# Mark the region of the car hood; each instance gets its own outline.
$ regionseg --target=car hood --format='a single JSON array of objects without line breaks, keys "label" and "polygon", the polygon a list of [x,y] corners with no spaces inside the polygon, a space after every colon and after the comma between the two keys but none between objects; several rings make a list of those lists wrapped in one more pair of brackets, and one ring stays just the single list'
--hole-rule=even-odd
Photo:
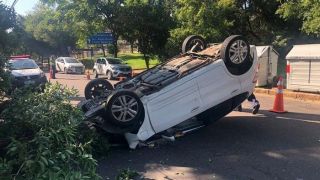
[{"label": "car hood", "polygon": [[82,67],[85,66],[81,63],[67,63],[66,66],[73,67]]},{"label": "car hood", "polygon": [[43,71],[42,70],[38,68],[36,69],[27,69],[15,70],[11,70],[11,74],[16,77],[24,76],[39,75],[41,75],[39,74]]},{"label": "car hood", "polygon": [[129,65],[121,64],[110,64],[111,67],[124,68],[130,68],[130,66]]}]

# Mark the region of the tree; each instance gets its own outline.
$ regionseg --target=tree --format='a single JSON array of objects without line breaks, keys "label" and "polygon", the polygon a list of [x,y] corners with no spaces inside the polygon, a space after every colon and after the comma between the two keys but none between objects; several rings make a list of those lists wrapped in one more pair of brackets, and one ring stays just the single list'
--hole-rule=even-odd
[{"label": "tree", "polygon": [[27,15],[24,23],[26,32],[30,33],[37,41],[41,41],[46,43],[51,46],[51,48],[55,51],[57,55],[68,55],[68,47],[74,48],[76,43],[77,38],[73,30],[70,25],[71,22],[65,19],[61,18],[58,13],[55,9],[50,7],[43,4],[39,4],[36,8],[32,13]]},{"label": "tree", "polygon": [[124,29],[131,29],[132,33],[130,34],[138,40],[138,47],[140,52],[143,53],[147,68],[149,68],[149,61],[150,57],[156,55],[160,57],[164,55],[165,46],[170,35],[169,31],[174,23],[172,18],[170,15],[170,11],[166,8],[166,4],[162,1],[146,1],[133,0],[127,1],[124,6],[126,10],[128,19],[126,19],[125,24],[129,26]]},{"label": "tree", "polygon": [[7,56],[11,53],[15,46],[14,42],[10,40],[13,36],[14,27],[16,26],[16,16],[15,11],[5,5],[0,1],[0,103],[1,103],[3,99],[4,93],[7,89],[9,85],[9,78],[8,74],[4,71],[4,68],[6,60],[6,56]]},{"label": "tree", "polygon": [[4,55],[10,53],[12,47],[10,45],[10,39],[11,33],[16,25],[16,15],[13,9],[10,8],[5,5],[0,1],[0,55]]},{"label": "tree", "polygon": [[317,0],[304,0],[290,1],[286,0],[284,1],[280,1],[284,3],[282,3],[277,12],[280,16],[288,22],[297,22],[296,27],[309,35],[314,35],[318,37],[320,37],[320,2]]},{"label": "tree", "polygon": [[122,21],[121,21],[123,13],[122,8],[123,4],[123,0],[90,0],[90,5],[94,5],[96,13],[97,13],[98,17],[100,17],[106,29],[105,30],[109,31],[113,34],[114,40],[113,44],[115,49],[114,53],[114,57],[117,57],[118,51],[117,41],[118,41],[120,35],[123,31],[123,26],[124,28]]}]

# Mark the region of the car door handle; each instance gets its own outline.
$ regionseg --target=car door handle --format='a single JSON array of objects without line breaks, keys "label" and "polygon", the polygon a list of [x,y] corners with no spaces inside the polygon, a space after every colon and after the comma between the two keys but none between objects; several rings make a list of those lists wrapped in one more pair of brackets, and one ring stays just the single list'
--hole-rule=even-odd
[{"label": "car door handle", "polygon": [[193,112],[194,112],[198,110],[199,108],[199,106],[195,107],[190,111]]}]

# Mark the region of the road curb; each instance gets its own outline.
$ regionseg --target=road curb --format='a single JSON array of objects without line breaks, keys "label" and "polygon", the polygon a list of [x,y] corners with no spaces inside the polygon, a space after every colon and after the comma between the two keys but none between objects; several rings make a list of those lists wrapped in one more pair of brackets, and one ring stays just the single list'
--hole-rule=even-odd
[{"label": "road curb", "polygon": [[[315,101],[320,102],[320,94],[307,93],[303,92],[296,92],[288,90],[284,90],[283,92],[283,96],[286,97],[301,100],[307,101],[305,100],[311,101]],[[255,88],[255,90],[254,92],[258,94],[262,94],[275,95],[277,90],[276,88],[270,89],[259,88]]]}]

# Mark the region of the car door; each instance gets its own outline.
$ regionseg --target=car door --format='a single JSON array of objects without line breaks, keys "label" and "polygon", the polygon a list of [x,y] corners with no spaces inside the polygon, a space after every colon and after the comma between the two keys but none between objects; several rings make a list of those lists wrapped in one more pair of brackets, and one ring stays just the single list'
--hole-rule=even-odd
[{"label": "car door", "polygon": [[223,61],[221,61],[209,65],[203,68],[196,72],[196,80],[199,87],[199,91],[202,104],[202,111],[206,110],[227,100],[237,95],[241,92],[241,87],[240,82],[238,77],[230,74],[226,68]]},{"label": "car door", "polygon": [[183,78],[164,88],[158,92],[153,94],[148,97],[147,108],[149,116],[152,126],[157,133],[167,129],[180,123],[196,115],[200,107],[200,104],[198,88],[195,81],[189,78]]},{"label": "car door", "polygon": [[96,62],[98,64],[96,64],[97,66],[97,70],[98,74],[102,74],[102,67],[101,60],[99,57]]},{"label": "car door", "polygon": [[56,62],[56,67],[58,70],[59,71],[63,71],[64,69],[63,59],[62,58],[58,58]]},{"label": "car door", "polygon": [[101,59],[101,65],[102,63],[101,67],[102,65],[102,70],[103,74],[106,74],[107,70],[108,61],[107,63],[106,59]]}]

